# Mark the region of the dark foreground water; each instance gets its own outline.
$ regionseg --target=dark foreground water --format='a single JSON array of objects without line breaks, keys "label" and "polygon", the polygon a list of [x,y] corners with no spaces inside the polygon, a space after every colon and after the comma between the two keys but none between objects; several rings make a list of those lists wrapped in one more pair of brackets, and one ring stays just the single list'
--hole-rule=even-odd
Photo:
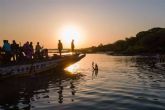
[{"label": "dark foreground water", "polygon": [[[160,70],[156,68],[152,68],[149,64],[150,60],[149,61],[144,58],[140,58],[140,60],[136,60],[135,58],[126,56],[110,56],[102,54],[90,54],[76,64],[67,69],[67,70],[71,72],[63,71],[58,71],[52,70],[46,73],[41,73],[44,75],[36,76],[32,76],[24,78],[12,78],[4,80],[0,79],[0,109],[4,110],[4,109],[8,110],[12,109],[15,110],[19,109],[24,110],[88,110],[150,110],[165,110],[165,72]],[[93,61],[97,62],[99,69],[98,73],[92,71],[91,62]],[[77,73],[79,75],[72,75]]]}]

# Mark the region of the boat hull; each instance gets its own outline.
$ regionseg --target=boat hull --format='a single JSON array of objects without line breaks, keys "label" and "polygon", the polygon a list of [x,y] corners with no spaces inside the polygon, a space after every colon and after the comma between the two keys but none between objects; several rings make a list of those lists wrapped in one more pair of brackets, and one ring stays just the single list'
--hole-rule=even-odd
[{"label": "boat hull", "polygon": [[77,62],[86,56],[85,55],[85,54],[82,55],[78,55],[66,56],[62,58],[58,59],[54,59],[46,61],[36,62],[29,64],[17,65],[11,66],[1,67],[0,70],[0,77],[6,78],[4,77],[19,76],[24,76],[38,74],[43,72],[46,71],[53,69],[59,70],[57,69],[63,69]]}]

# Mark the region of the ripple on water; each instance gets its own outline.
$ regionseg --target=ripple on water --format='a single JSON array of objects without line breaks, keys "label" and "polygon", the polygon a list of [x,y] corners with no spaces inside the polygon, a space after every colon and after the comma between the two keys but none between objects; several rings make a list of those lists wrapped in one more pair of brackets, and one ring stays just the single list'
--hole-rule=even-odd
[{"label": "ripple on water", "polygon": [[[165,110],[165,75],[158,69],[150,68],[146,62],[140,62],[132,59],[132,57],[118,56],[110,56],[102,54],[89,54],[83,59],[77,63],[78,67],[79,67],[77,71],[85,75],[78,78],[74,78],[69,72],[63,71],[50,71],[48,75],[44,75],[31,78],[14,78],[7,81],[1,81],[0,86],[1,91],[0,98],[0,109],[4,110],[7,109],[19,109],[46,110],[55,110],[53,109],[62,110],[124,110]],[[99,66],[99,70],[97,74],[92,72],[91,65],[92,61],[96,62]]]}]

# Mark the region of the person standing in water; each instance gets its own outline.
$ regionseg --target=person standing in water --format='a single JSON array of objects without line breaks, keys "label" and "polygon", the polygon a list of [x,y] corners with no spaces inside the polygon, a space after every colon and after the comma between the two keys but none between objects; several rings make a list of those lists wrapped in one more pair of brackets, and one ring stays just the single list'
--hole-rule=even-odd
[{"label": "person standing in water", "polygon": [[96,76],[97,78],[98,72],[98,67],[97,63],[92,62],[92,69],[93,67],[92,74],[92,78],[93,80]]},{"label": "person standing in water", "polygon": [[94,71],[95,66],[94,68],[94,62],[92,62],[92,67]]},{"label": "person standing in water", "polygon": [[72,54],[73,54],[75,46],[74,45],[74,40],[72,40],[71,45],[71,50]]},{"label": "person standing in water", "polygon": [[98,66],[99,65],[95,64],[95,71],[98,71]]},{"label": "person standing in water", "polygon": [[98,67],[97,63],[92,62],[92,66],[93,70],[97,70],[98,72]]},{"label": "person standing in water", "polygon": [[63,46],[61,42],[61,40],[59,40],[58,47],[58,49],[61,57],[61,51],[62,53]]}]

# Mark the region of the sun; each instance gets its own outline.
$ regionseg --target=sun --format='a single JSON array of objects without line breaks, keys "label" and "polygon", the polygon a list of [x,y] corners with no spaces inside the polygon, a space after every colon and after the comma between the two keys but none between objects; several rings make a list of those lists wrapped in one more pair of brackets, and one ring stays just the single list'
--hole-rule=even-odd
[{"label": "sun", "polygon": [[70,43],[74,38],[75,42],[78,42],[80,38],[79,37],[80,34],[77,28],[73,26],[67,26],[63,28],[61,34],[62,39],[61,40],[66,43],[68,43],[66,44]]},{"label": "sun", "polygon": [[69,25],[70,26],[65,26],[61,28],[60,33],[58,39],[62,41],[62,42],[65,46],[66,48],[70,48],[71,41],[74,40],[75,42],[73,43],[81,45],[81,43],[83,40],[82,33],[80,29],[78,27]]}]

